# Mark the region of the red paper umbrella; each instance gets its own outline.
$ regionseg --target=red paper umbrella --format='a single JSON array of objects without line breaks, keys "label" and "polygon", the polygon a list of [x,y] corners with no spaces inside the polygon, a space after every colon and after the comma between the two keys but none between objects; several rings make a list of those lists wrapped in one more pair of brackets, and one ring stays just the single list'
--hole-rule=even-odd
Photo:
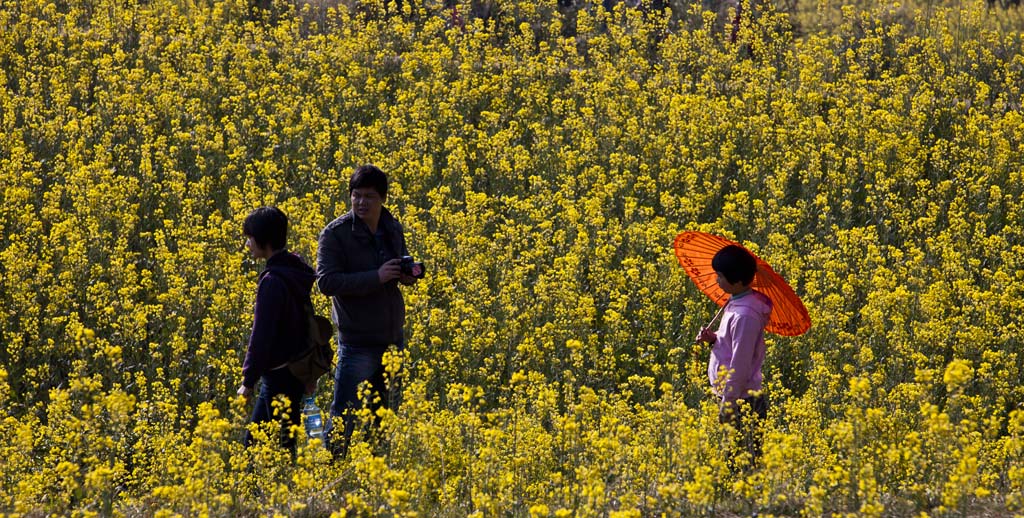
[{"label": "red paper umbrella", "polygon": [[[806,332],[811,324],[809,314],[800,299],[786,281],[764,261],[753,254],[756,260],[757,271],[751,287],[772,299],[773,308],[766,326],[766,331],[785,336],[795,336]],[[687,231],[679,234],[674,241],[674,250],[679,263],[701,291],[707,295],[719,306],[724,306],[730,296],[717,285],[717,275],[712,266],[712,259],[717,252],[727,245],[740,245],[725,238],[701,232]]]}]

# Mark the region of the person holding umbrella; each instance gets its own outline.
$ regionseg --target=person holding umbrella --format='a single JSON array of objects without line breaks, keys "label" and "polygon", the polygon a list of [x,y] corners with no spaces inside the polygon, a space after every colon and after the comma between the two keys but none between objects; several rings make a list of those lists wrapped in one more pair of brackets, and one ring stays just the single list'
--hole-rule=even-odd
[{"label": "person holding umbrella", "polygon": [[[719,401],[720,421],[736,428],[749,453],[756,459],[761,453],[759,422],[765,420],[768,404],[762,390],[762,368],[766,351],[764,336],[765,331],[785,336],[797,336],[807,331],[811,324],[806,308],[788,283],[765,262],[737,243],[715,235],[693,231],[679,233],[674,242],[675,255],[686,273],[702,292],[709,296],[721,308],[712,320],[697,333],[696,342],[713,343],[708,366],[709,381]],[[716,332],[711,330],[711,326],[720,316],[722,319]]]},{"label": "person holding umbrella", "polygon": [[[705,326],[698,334],[696,340],[713,344],[709,360],[708,375],[712,388],[720,398],[720,422],[734,424],[740,429],[744,428],[737,406],[741,399],[755,418],[764,419],[766,415],[767,403],[762,391],[762,367],[766,353],[764,331],[773,307],[772,301],[765,295],[752,289],[751,285],[757,272],[756,259],[747,250],[737,245],[728,245],[715,254],[712,263],[718,286],[730,296],[722,311],[722,317],[717,332]],[[760,453],[759,441],[747,441],[752,456]]]}]

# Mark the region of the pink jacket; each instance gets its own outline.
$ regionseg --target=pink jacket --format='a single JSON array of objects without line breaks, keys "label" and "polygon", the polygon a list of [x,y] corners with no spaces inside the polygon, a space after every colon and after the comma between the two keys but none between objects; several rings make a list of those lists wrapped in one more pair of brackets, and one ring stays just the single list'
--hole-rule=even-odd
[{"label": "pink jacket", "polygon": [[[761,370],[765,355],[764,329],[772,309],[772,302],[768,297],[758,291],[751,291],[731,297],[726,306],[716,336],[709,360],[708,373],[712,388],[726,403],[749,396],[748,392],[762,390],[762,374]],[[721,369],[725,369],[728,374],[724,380],[719,379]]]}]

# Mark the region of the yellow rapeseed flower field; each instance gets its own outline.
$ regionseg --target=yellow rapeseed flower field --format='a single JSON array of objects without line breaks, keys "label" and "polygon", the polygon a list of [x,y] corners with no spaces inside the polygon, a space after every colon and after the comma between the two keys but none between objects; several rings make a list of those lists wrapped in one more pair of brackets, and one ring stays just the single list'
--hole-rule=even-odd
[{"label": "yellow rapeseed flower field", "polygon": [[[985,3],[840,5],[824,0],[784,12],[747,0],[734,42],[724,2],[603,2],[387,0],[3,0],[0,11],[0,516],[413,516],[618,517],[691,516],[1024,516],[1024,36],[1015,11],[989,10]],[[273,427],[253,427],[256,447],[241,447],[248,408],[236,394],[259,267],[245,253],[240,223],[252,208],[274,204],[289,214],[291,247],[312,262],[320,228],[347,209],[347,175],[361,163],[376,163],[393,178],[388,205],[403,222],[411,251],[428,265],[429,276],[406,292],[408,348],[389,357],[389,369],[403,378],[403,405],[377,415],[380,439],[358,432],[345,459],[303,439],[295,455],[276,447]],[[725,457],[726,437],[706,380],[707,349],[691,341],[715,309],[677,267],[670,243],[684,229],[712,231],[746,244],[783,274],[804,300],[815,324],[800,338],[769,337],[765,376],[770,406],[760,464]],[[317,396],[326,409],[334,381],[325,378]],[[326,315],[328,298],[314,294],[315,306]]]}]

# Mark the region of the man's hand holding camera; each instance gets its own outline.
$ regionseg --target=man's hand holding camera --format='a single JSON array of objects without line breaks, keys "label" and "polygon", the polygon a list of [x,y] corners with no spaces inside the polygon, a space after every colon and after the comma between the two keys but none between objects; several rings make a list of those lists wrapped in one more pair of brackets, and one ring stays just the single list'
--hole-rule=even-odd
[{"label": "man's hand holding camera", "polygon": [[402,256],[404,257],[392,259],[384,263],[378,270],[378,278],[382,284],[397,279],[404,285],[413,285],[417,280],[425,275],[425,268],[423,262],[417,262],[410,256]]}]

